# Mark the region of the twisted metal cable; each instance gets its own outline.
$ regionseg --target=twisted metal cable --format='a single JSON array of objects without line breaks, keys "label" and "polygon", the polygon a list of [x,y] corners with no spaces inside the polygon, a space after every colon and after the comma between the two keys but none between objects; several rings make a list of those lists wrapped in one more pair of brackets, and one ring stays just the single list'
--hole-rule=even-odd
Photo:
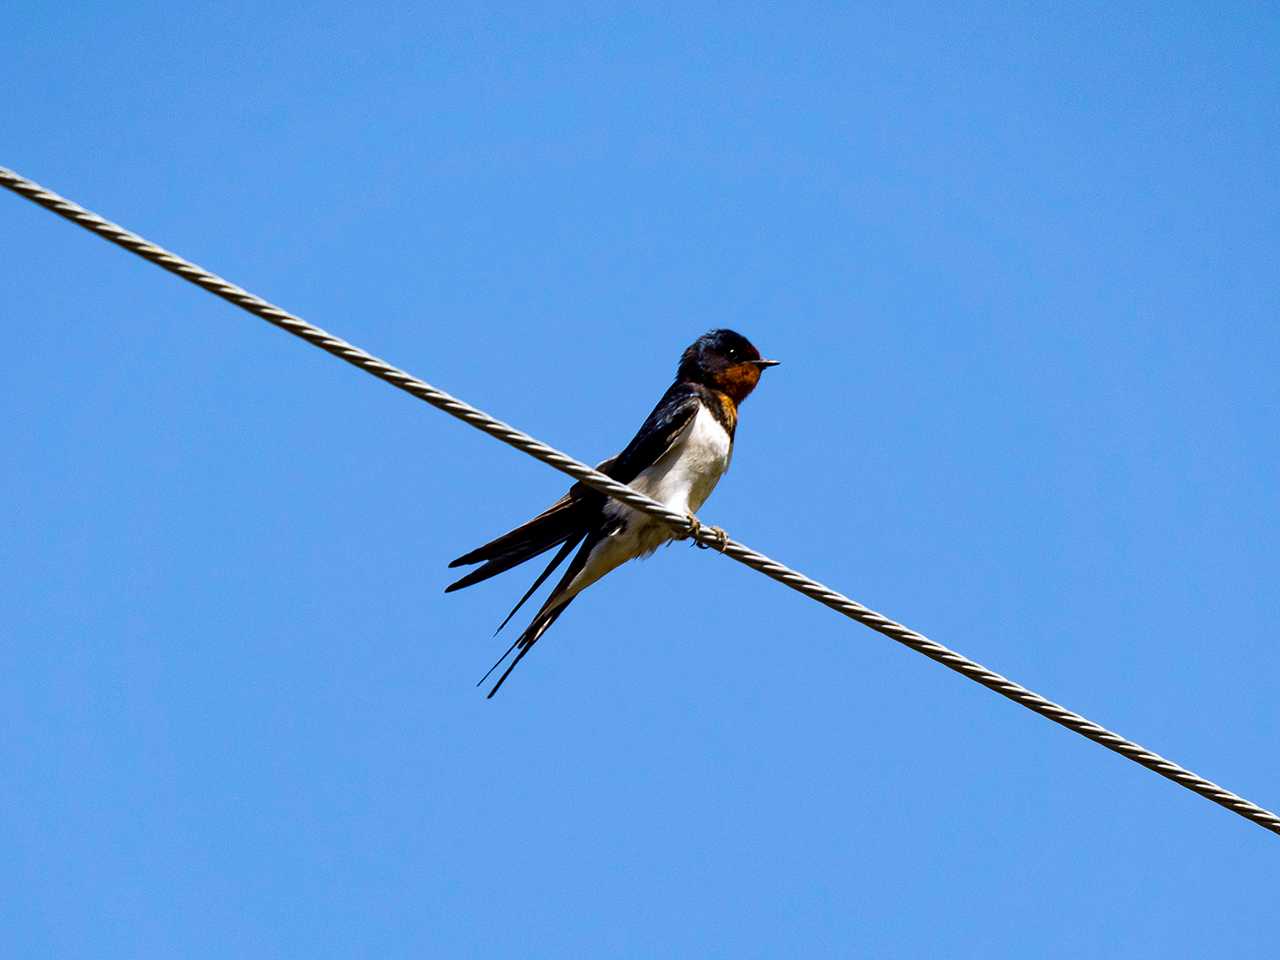
[{"label": "twisted metal cable", "polygon": [[0,185],[247,311],[561,471],[595,489],[669,525],[677,537],[693,539],[698,545],[712,548],[1021,705],[1141,765],[1280,836],[1280,817],[1224,788],[1042,696],[968,658],[786,566],[631,489],[554,448],[227,281],[1,166]]}]

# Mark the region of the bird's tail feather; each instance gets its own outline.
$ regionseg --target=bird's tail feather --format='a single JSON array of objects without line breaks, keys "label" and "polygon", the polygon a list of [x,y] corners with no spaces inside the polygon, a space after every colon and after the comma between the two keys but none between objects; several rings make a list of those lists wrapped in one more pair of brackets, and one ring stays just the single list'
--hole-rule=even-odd
[{"label": "bird's tail feather", "polygon": [[588,506],[580,501],[571,501],[565,498],[547,511],[487,544],[450,562],[450,567],[483,562],[480,567],[446,587],[446,592],[452,592],[488,579],[567,541],[575,543],[581,539]]},{"label": "bird's tail feather", "polygon": [[[457,590],[489,578],[571,539],[576,542],[575,534],[587,527],[593,512],[605,498],[579,481],[571,487],[566,494],[539,515],[489,542],[451,561],[448,566],[452,568],[484,562],[483,566],[446,587],[446,592]],[[610,475],[615,458],[611,457],[596,465],[596,469]]]},{"label": "bird's tail feather", "polygon": [[[515,655],[486,697],[491,699],[502,686],[515,667],[573,600],[581,586],[574,590],[574,583],[587,564],[597,545],[614,530],[613,526],[597,527],[593,531],[580,528],[567,535],[568,542],[556,555],[548,566],[522,598],[515,609],[521,606],[578,543],[582,543],[576,555],[533,619],[517,639],[481,679],[480,685],[516,650]],[[515,614],[514,609],[503,625]]]},{"label": "bird's tail feather", "polygon": [[494,632],[494,637],[506,626],[518,611],[530,597],[562,562],[584,537],[584,533],[567,540],[541,573],[512,609]]},{"label": "bird's tail feather", "polygon": [[481,686],[489,677],[507,658],[520,642],[519,636],[507,649],[502,655],[477,682],[476,687]]},{"label": "bird's tail feather", "polygon": [[516,655],[508,665],[485,698],[490,699],[495,695],[518,664],[537,641],[558,618],[572,601],[572,597],[551,609],[543,608],[521,635],[494,665],[480,682],[484,681],[512,651],[518,649]]}]

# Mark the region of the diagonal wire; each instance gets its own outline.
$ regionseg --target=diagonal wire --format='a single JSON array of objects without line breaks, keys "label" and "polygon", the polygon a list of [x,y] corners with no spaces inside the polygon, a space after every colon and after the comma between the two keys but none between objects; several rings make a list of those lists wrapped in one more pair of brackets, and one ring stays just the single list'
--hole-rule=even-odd
[{"label": "diagonal wire", "polygon": [[11,171],[0,166],[0,185],[247,311],[561,471],[595,489],[669,525],[678,537],[694,539],[699,545],[712,547],[753,569],[955,671],[1038,714],[1101,745],[1276,834],[1280,834],[1280,817],[1228,790],[1042,696],[911,629],[750,548],[701,525],[505,423],[235,285]]}]

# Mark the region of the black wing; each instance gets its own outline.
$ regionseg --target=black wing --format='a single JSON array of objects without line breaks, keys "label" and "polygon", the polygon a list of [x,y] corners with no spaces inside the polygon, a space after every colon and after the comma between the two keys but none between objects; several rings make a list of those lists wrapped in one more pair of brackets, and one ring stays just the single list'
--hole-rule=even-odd
[{"label": "black wing", "polygon": [[[677,382],[667,391],[626,448],[602,471],[619,482],[629,483],[645,469],[657,462],[674,444],[697,413],[701,399],[695,388]],[[564,575],[529,625],[481,679],[480,685],[514,652],[518,650],[487,696],[493,698],[510,674],[537,641],[565,610],[573,598],[560,602],[560,595],[586,563],[592,550],[610,532],[602,523],[586,532],[585,541]],[[568,541],[503,622],[503,626],[569,552],[577,541]]]},{"label": "black wing", "polygon": [[[446,593],[475,584],[507,570],[567,541],[581,539],[604,500],[602,496],[580,482],[574,484],[564,496],[541,514],[487,543],[455,559],[447,565],[451,568],[483,562],[483,566],[446,587]],[[613,462],[612,458],[597,465],[597,469],[608,472]]]},{"label": "black wing", "polygon": [[605,471],[609,476],[623,483],[630,483],[644,470],[658,461],[672,446],[696,414],[703,399],[697,387],[687,383],[677,382],[668,389],[626,448],[614,458],[609,469]]},{"label": "black wing", "polygon": [[[446,592],[461,589],[505,571],[554,547],[581,538],[597,515],[604,497],[580,482],[574,484],[562,498],[535,518],[450,562],[450,568],[484,562],[481,567],[447,587]],[[668,390],[622,453],[599,464],[597,468],[612,478],[628,484],[665,454],[696,413],[700,398],[694,387],[677,383]]]},{"label": "black wing", "polygon": [[[557,546],[561,549],[500,625],[499,631],[569,554],[596,526],[605,497],[580,482],[574,484],[564,496],[541,514],[492,541],[453,560],[450,568],[479,563],[480,567],[446,587],[446,592],[455,591],[491,578]],[[612,478],[628,484],[666,453],[691,421],[701,401],[696,387],[676,382],[667,391],[622,453],[599,464],[597,468]]]},{"label": "black wing", "polygon": [[[487,695],[492,698],[521,659],[573,600],[559,601],[560,594],[580,570],[595,545],[608,533],[601,521],[601,511],[605,498],[579,482],[546,511],[511,531],[449,563],[450,567],[483,562],[481,567],[446,588],[446,592],[460,589],[501,573],[560,544],[559,551],[499,626],[500,630],[579,543],[583,544],[564,575],[527,628],[479,682],[483,683],[514,651],[519,651]],[[697,387],[677,382],[669,388],[622,453],[596,467],[615,480],[628,484],[657,461],[673,446],[696,414],[702,399]]]}]

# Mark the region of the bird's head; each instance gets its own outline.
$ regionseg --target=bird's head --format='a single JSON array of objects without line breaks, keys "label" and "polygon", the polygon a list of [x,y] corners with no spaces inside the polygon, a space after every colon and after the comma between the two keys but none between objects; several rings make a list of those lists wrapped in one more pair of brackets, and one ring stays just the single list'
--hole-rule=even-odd
[{"label": "bird's head", "polygon": [[696,382],[725,393],[736,403],[740,403],[756,387],[763,369],[776,365],[780,361],[763,359],[755,346],[743,336],[731,330],[717,329],[704,334],[683,352],[677,374],[678,379]]}]

